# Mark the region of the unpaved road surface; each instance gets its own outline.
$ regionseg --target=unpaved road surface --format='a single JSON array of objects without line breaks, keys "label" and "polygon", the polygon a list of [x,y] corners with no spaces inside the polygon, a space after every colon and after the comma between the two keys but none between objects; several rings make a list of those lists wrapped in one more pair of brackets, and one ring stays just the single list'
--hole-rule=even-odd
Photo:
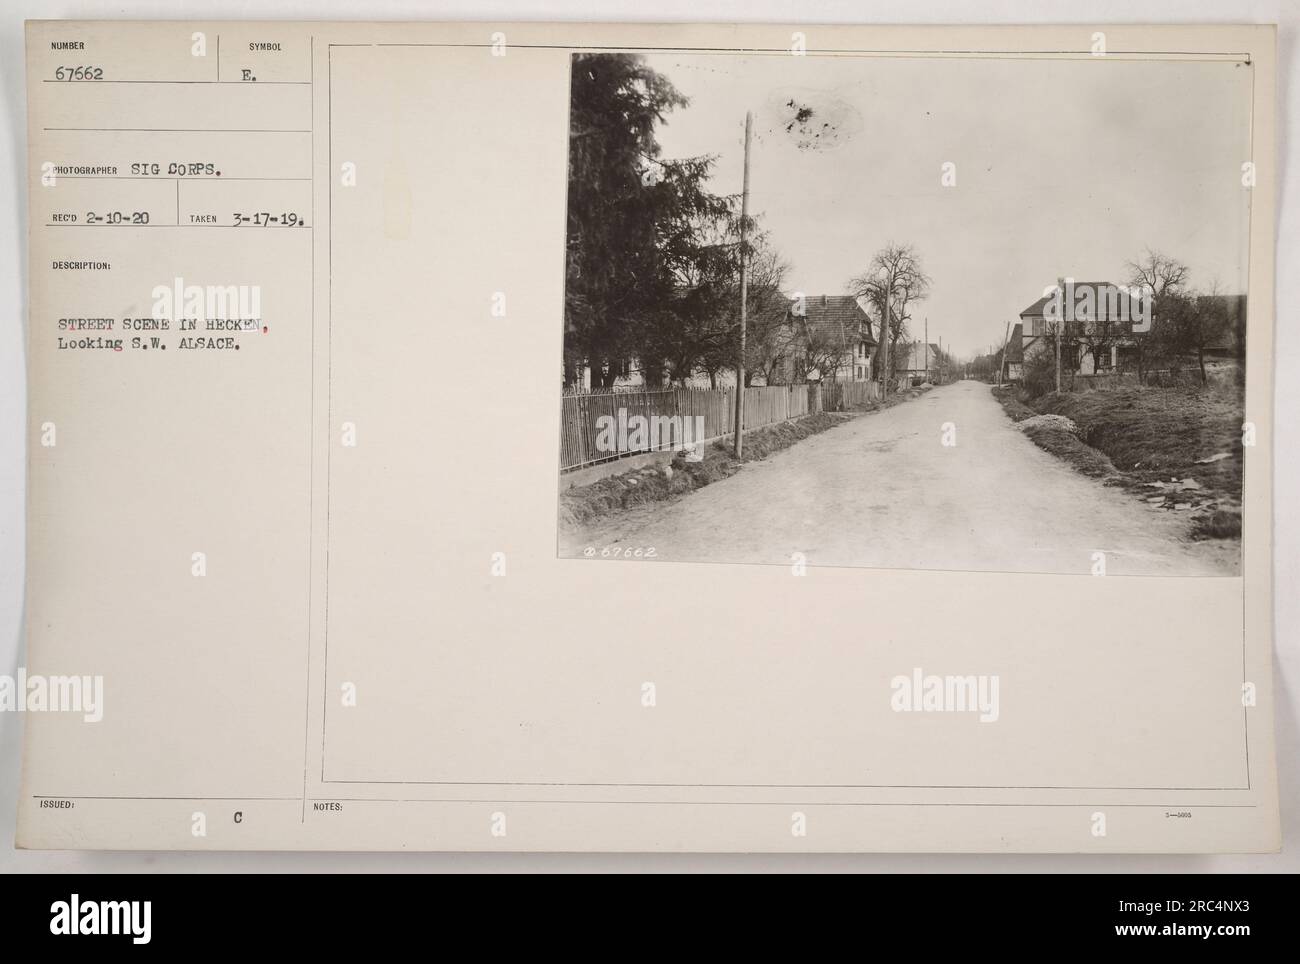
[{"label": "unpaved road surface", "polygon": [[[809,565],[1064,573],[1091,573],[1096,551],[1104,552],[1107,575],[1235,575],[1240,571],[1238,541],[1191,542],[1185,514],[1150,508],[1129,494],[1086,477],[1033,444],[1016,429],[984,382],[959,381],[885,410],[867,414],[745,467],[739,473],[670,502],[642,506],[580,530],[561,532],[560,555],[575,556],[613,546],[654,548],[656,560],[791,565],[794,552],[803,553]],[[942,445],[944,423],[955,425],[956,446]]]}]

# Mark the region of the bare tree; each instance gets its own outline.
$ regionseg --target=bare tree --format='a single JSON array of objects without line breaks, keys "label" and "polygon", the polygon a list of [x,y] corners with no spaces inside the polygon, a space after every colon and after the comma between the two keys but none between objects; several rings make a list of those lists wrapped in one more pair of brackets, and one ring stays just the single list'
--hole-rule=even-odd
[{"label": "bare tree", "polygon": [[1228,302],[1215,282],[1207,293],[1180,293],[1169,297],[1170,304],[1165,313],[1167,335],[1172,351],[1179,356],[1195,356],[1202,385],[1209,383],[1205,362],[1206,351],[1211,347],[1223,343],[1231,322]]},{"label": "bare tree", "polygon": [[1081,348],[1092,356],[1094,373],[1107,364],[1114,345],[1127,333],[1124,324],[1109,311],[1099,308],[1089,317],[1076,318],[1075,326],[1066,325],[1067,336],[1074,333]]},{"label": "bare tree", "polygon": [[898,342],[907,335],[906,323],[909,319],[908,304],[925,299],[929,293],[930,279],[923,270],[918,253],[912,245],[891,243],[876,253],[866,271],[849,282],[851,292],[865,299],[877,309],[880,334],[879,370],[882,381],[882,397],[888,393],[888,384],[892,376],[894,351]]},{"label": "bare tree", "polygon": [[813,328],[805,318],[800,320],[805,329],[802,366],[805,374],[816,368],[822,380],[833,379],[841,368],[851,363],[856,342],[856,337],[850,337],[851,333],[837,327],[825,326]]},{"label": "bare tree", "polygon": [[1152,331],[1134,338],[1132,347],[1139,381],[1144,380],[1148,369],[1163,355],[1168,341],[1168,323],[1177,305],[1174,300],[1185,288],[1189,274],[1188,266],[1176,259],[1148,248],[1141,257],[1127,264],[1127,280],[1130,285],[1146,293],[1152,300]]},{"label": "bare tree", "polygon": [[1148,292],[1157,300],[1165,295],[1177,292],[1185,287],[1189,273],[1188,267],[1178,260],[1147,248],[1138,260],[1129,262],[1126,266],[1129,277],[1129,283]]},{"label": "bare tree", "polygon": [[913,318],[908,310],[909,303],[921,301],[928,297],[930,289],[930,279],[921,268],[918,260],[913,259],[905,271],[899,274],[894,303],[894,311],[897,325],[904,325]]},{"label": "bare tree", "polygon": [[[700,256],[679,266],[675,279],[679,294],[672,313],[664,317],[656,330],[655,351],[667,361],[671,378],[682,383],[698,369],[704,371],[715,388],[719,372],[733,369],[739,340],[740,226],[738,217],[718,219],[706,214],[694,226]],[[748,329],[746,355],[750,355],[748,341],[755,338],[755,326],[761,327],[759,342],[774,319],[784,321],[784,306],[775,307],[788,266],[770,245],[768,233],[758,229],[757,218],[750,216],[745,246],[750,267],[747,300]],[[747,359],[747,383],[750,375]]]},{"label": "bare tree", "polygon": [[789,324],[789,301],[781,291],[789,266],[773,249],[764,248],[752,255],[749,269],[748,322],[745,368],[748,382],[757,374],[769,385],[780,384],[790,375],[796,350],[793,326]]}]

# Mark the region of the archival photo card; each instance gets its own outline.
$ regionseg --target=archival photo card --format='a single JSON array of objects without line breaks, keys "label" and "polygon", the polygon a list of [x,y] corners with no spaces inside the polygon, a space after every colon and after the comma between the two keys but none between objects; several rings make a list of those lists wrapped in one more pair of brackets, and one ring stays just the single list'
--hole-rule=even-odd
[{"label": "archival photo card", "polygon": [[751,25],[45,21],[27,26],[29,254],[26,665],[0,691],[25,711],[16,839],[26,849],[217,850],[1196,853],[1276,850],[1279,832],[1272,712],[1274,33],[1269,27],[907,27]]},{"label": "archival photo card", "polygon": [[571,60],[559,515],[560,556],[604,559],[1126,575],[1231,576],[1241,574],[1242,451],[1254,442],[1244,411],[1253,75],[1242,56],[1110,58],[1102,52],[1061,58],[577,52]]}]

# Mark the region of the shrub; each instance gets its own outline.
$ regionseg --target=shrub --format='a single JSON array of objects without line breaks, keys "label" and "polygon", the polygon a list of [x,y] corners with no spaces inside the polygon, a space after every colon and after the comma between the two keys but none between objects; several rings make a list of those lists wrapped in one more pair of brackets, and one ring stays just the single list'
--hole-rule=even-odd
[{"label": "shrub", "polygon": [[1027,398],[1036,399],[1056,389],[1056,371],[1054,354],[1042,349],[1027,354],[1023,361],[1022,370],[1022,382]]}]

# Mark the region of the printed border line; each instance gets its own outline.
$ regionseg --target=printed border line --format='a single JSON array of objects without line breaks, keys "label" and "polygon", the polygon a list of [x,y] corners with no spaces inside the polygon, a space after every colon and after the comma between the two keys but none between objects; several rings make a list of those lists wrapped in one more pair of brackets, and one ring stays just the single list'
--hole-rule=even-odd
[{"label": "printed border line", "polygon": [[[759,801],[644,801],[554,799],[526,799],[510,800],[495,798],[417,798],[313,797],[308,800],[313,803],[409,803],[494,805],[533,804],[537,805],[572,804],[621,806],[627,804],[650,806],[760,806],[813,808],[818,807],[917,807],[1036,808],[1083,808],[1104,807],[1109,809],[1128,808],[1157,809],[1185,808],[1198,809],[1257,809],[1259,804],[1119,803],[1034,803],[1014,802],[1004,803],[982,802],[859,802]],[[239,797],[98,795],[90,796],[32,794],[31,799],[39,800],[170,802],[197,801],[240,802],[297,802],[298,797]]]},{"label": "printed border line", "polygon": [[310,308],[311,324],[309,368],[310,397],[308,434],[309,440],[307,574],[307,599],[305,640],[303,762],[301,823],[305,823],[308,792],[308,762],[310,739],[312,628],[314,615],[314,511],[316,432],[315,422],[316,366],[316,256],[317,240],[315,235],[317,190],[316,185],[317,158],[316,153],[316,93],[314,84],[316,52],[313,34],[308,37],[311,116],[311,221],[312,225],[311,248]]},{"label": "printed border line", "polygon": [[1017,791],[1119,791],[1162,792],[1248,792],[1251,786],[1194,786],[1176,787],[1164,786],[1148,787],[1110,786],[1032,785],[1015,786],[995,785],[904,784],[774,784],[721,783],[717,784],[681,783],[505,781],[344,780],[322,781],[337,785],[395,786],[433,786],[567,788],[682,789],[760,789],[826,790],[831,789],[866,790],[913,789],[936,790]]},{"label": "printed border line", "polygon": [[[1076,58],[1098,61],[1110,59],[1126,60],[1177,61],[1181,59],[1197,62],[1235,62],[1252,63],[1250,51],[1107,51],[1105,55],[1096,55],[1090,50],[1063,49],[1057,50],[1004,50],[970,49],[938,50],[902,49],[821,48],[810,49],[798,56],[856,56],[860,57],[938,59],[1069,59]],[[793,56],[788,47],[711,47],[538,44],[507,42],[506,48],[573,51],[696,53],[713,53],[727,55],[770,55]],[[390,47],[487,49],[497,45],[491,43],[356,42],[330,44],[341,47]],[[824,28],[828,25],[803,25],[809,29]],[[845,26],[867,26],[863,25],[839,25],[831,29]],[[774,25],[747,24],[758,27]]]},{"label": "printed border line", "polygon": [[[1247,569],[1247,528],[1245,524],[1246,510],[1247,473],[1245,469],[1245,453],[1243,447],[1241,512],[1242,516],[1240,565],[1242,577],[1242,693],[1248,682],[1248,650],[1247,641],[1248,619],[1248,596],[1245,576]],[[1246,374],[1242,389],[1243,407],[1243,420],[1251,367],[1249,363],[1250,337],[1250,320],[1252,305],[1258,313],[1257,299],[1250,296],[1251,272],[1253,261],[1253,237],[1254,187],[1247,194],[1246,271]],[[1253,164],[1255,160],[1256,71],[1252,70],[1248,140],[1249,160]],[[1252,786],[1249,733],[1249,708],[1242,702],[1244,751],[1247,787]],[[1271,529],[1274,515],[1270,491],[1268,514]],[[1276,577],[1271,560],[1269,560],[1270,586]],[[1273,599],[1269,591],[1270,615],[1268,623],[1271,632],[1273,624],[1271,615]],[[1270,390],[1270,400],[1275,405],[1276,391]],[[1272,432],[1268,443],[1272,447]],[[1272,649],[1270,637],[1268,649]]]},{"label": "printed border line", "polygon": [[[326,447],[325,617],[322,680],[321,784],[358,785],[467,786],[520,786],[731,789],[885,789],[1070,790],[1170,791],[1183,792],[1242,792],[1251,790],[1249,759],[1249,732],[1245,734],[1245,757],[1247,782],[1245,787],[1053,787],[927,785],[824,785],[564,783],[332,780],[325,778],[325,759],[327,740],[329,606],[329,556],[331,513],[330,484],[330,445]],[[583,51],[760,54],[778,53],[790,57],[788,49],[752,48],[611,47],[534,44],[511,44],[514,48],[562,50],[578,53]],[[327,44],[327,108],[329,169],[333,171],[332,73],[332,48],[397,47],[455,49],[491,48],[493,44],[471,43],[332,43]],[[334,187],[331,173],[328,210],[329,288],[327,355],[327,408],[332,432],[332,411],[333,229],[332,206]],[[1245,667],[1247,648],[1245,569],[1245,542],[1243,529],[1241,556],[1243,614],[1242,633],[1243,671]],[[1250,53],[1208,52],[1205,58],[1193,58],[1193,62],[1234,62],[1223,58],[1236,57],[1238,62],[1253,65]],[[1137,60],[1139,54],[1151,62],[1185,62],[1159,55],[1166,52],[1145,51],[1117,59]],[[960,51],[956,54],[981,54],[970,59],[1032,59],[1010,56],[997,56],[1003,52]],[[1255,81],[1253,71],[1249,118],[1252,150],[1254,141]],[[958,59],[943,52],[905,52],[923,59]],[[1253,206],[1248,202],[1247,288],[1251,261],[1249,242]],[[840,50],[829,53],[861,56],[884,55],[889,52]],[[1079,51],[1037,51],[1048,59],[1061,59]],[[902,571],[980,573],[984,570],[904,570]],[[1088,60],[1114,59],[1114,54],[1094,58],[1089,51]],[[1037,575],[1072,575],[1067,573],[1033,573]],[[565,801],[590,804],[601,801]],[[1198,52],[1167,52],[1179,55]],[[1247,707],[1242,708],[1248,722]],[[1243,473],[1243,507],[1245,501]]]}]

